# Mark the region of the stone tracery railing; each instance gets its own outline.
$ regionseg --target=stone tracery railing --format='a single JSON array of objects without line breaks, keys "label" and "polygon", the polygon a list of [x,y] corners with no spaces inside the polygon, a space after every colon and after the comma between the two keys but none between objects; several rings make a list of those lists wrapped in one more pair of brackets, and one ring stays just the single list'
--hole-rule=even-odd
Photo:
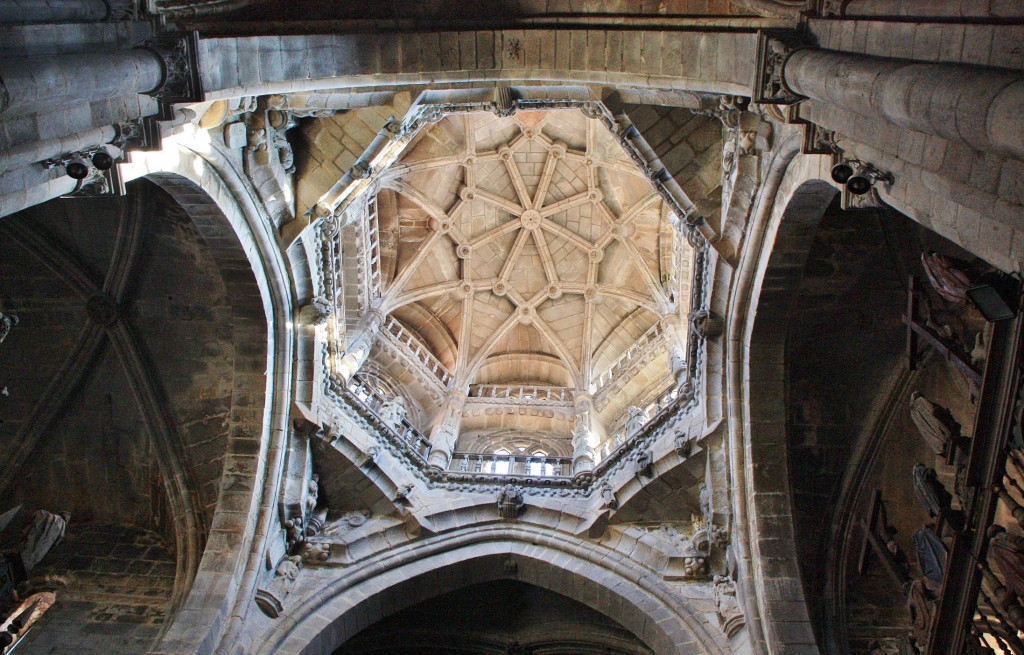
[{"label": "stone tracery railing", "polygon": [[551,387],[532,385],[470,385],[469,392],[469,399],[496,400],[510,400],[542,403],[546,402],[571,403],[574,399],[574,391],[566,387]]},{"label": "stone tracery railing", "polygon": [[406,352],[417,362],[421,365],[446,388],[453,379],[451,374],[443,364],[423,345],[419,339],[403,327],[393,316],[389,315],[384,324],[380,336],[384,338],[389,338],[400,348]]},{"label": "stone tracery railing", "polygon": [[[681,393],[677,387],[673,386],[667,389],[651,403],[643,407],[649,418],[635,434],[644,434],[656,423],[664,419],[663,415],[676,406]],[[595,449],[598,462],[604,461],[624,445],[630,441],[630,437],[635,436],[629,434],[627,428],[623,426],[613,432]]]},{"label": "stone tracery railing", "polygon": [[379,423],[388,429],[399,441],[407,446],[425,462],[430,449],[430,441],[406,419],[402,419],[400,423],[396,425],[385,420],[381,413],[381,408],[387,400],[371,387],[365,384],[356,376],[346,389],[346,397],[350,400],[354,400],[364,409],[372,413]]},{"label": "stone tracery railing", "polygon": [[481,453],[455,452],[453,456],[448,471],[516,477],[543,478],[570,478],[572,457],[521,456]]},{"label": "stone tracery railing", "polygon": [[366,205],[366,224],[368,228],[365,232],[364,248],[368,256],[366,266],[369,272],[369,293],[372,298],[380,298],[382,287],[381,252],[378,217],[377,195],[370,195]]},{"label": "stone tracery railing", "polygon": [[606,369],[594,379],[592,393],[598,394],[607,387],[611,386],[625,374],[629,372],[635,362],[643,361],[648,353],[661,344],[665,329],[661,322],[657,322],[643,334]]}]

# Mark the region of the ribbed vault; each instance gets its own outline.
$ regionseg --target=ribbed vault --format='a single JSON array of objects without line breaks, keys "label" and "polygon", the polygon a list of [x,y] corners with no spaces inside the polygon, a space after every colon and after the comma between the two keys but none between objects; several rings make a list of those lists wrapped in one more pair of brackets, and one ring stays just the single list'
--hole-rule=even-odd
[{"label": "ribbed vault", "polygon": [[[449,115],[421,132],[401,156],[381,177],[373,215],[380,235],[379,296],[376,304],[392,331],[409,334],[444,367],[450,392],[467,394],[470,403],[462,413],[464,439],[458,449],[494,448],[497,433],[529,433],[532,446],[546,446],[548,452],[566,452],[581,398],[585,400],[594,444],[625,425],[630,407],[650,404],[672,384],[669,350],[685,346],[684,320],[689,306],[691,248],[672,225],[669,207],[603,124],[574,109],[519,112],[510,118],[482,112]],[[486,411],[484,398],[514,396],[523,402],[504,402],[502,412]],[[518,411],[543,397],[553,401],[539,413]]]}]

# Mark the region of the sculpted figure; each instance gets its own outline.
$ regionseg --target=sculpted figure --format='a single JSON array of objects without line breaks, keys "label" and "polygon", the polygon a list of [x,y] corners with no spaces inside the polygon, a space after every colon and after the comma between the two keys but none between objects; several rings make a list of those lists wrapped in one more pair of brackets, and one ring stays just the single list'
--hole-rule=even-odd
[{"label": "sculpted figure", "polygon": [[497,505],[501,518],[512,519],[517,518],[524,505],[524,494],[522,489],[512,484],[506,484],[498,494]]},{"label": "sculpted figure", "polygon": [[744,624],[744,618],[736,597],[736,586],[731,576],[725,576],[715,575],[713,579],[714,587],[714,599],[716,607],[716,612],[719,622],[727,636],[731,637]]},{"label": "sculpted figure", "polygon": [[682,347],[677,346],[672,348],[669,355],[670,359],[670,369],[678,387],[686,381],[687,366],[686,355]]},{"label": "sculpted figure", "polygon": [[611,509],[617,508],[617,499],[611,486],[607,481],[603,481],[600,488],[600,491],[602,499],[602,508]]},{"label": "sculpted figure", "polygon": [[629,412],[626,424],[626,429],[627,437],[631,437],[639,433],[648,419],[647,412],[641,408],[636,406],[631,406],[628,411]]},{"label": "sculpted figure", "polygon": [[24,544],[21,555],[25,571],[29,573],[62,539],[66,530],[67,523],[70,519],[70,514],[66,512],[56,514],[43,510],[36,510],[32,522],[24,531]]},{"label": "sculpted figure", "polygon": [[283,602],[293,587],[301,566],[302,558],[298,556],[290,556],[281,560],[276,569],[274,576],[265,588],[259,589],[256,594],[256,603],[265,614],[272,618],[278,617],[283,609]]},{"label": "sculpted figure", "polygon": [[458,435],[458,425],[459,419],[458,415],[454,413],[447,418],[440,428],[437,440],[433,442],[432,449],[441,450],[449,454],[454,451]]},{"label": "sculpted figure", "polygon": [[993,526],[988,530],[991,537],[989,544],[988,560],[993,563],[1002,575],[1004,583],[1008,590],[1018,596],[1024,596],[1024,538],[1007,533],[1001,526]]},{"label": "sculpted figure", "polygon": [[393,429],[398,430],[401,426],[403,421],[407,415],[407,410],[405,406],[404,397],[397,395],[384,403],[381,407],[381,417],[387,425]]},{"label": "sculpted figure", "polygon": [[574,460],[586,457],[590,457],[590,449],[588,443],[589,432],[586,426],[582,420],[578,420],[574,430],[572,439],[573,451],[572,456]]},{"label": "sculpted figure", "polygon": [[636,473],[647,477],[651,476],[653,461],[650,451],[646,450],[640,450],[636,457],[635,466]]},{"label": "sculpted figure", "polygon": [[944,577],[944,573],[947,551],[945,546],[932,530],[926,527],[921,527],[912,536],[912,540],[917,556],[918,563],[924,576],[923,582],[933,591],[937,593],[941,588]]},{"label": "sculpted figure", "polygon": [[929,592],[925,583],[920,578],[912,581],[908,589],[906,605],[911,618],[911,633],[914,643],[921,653],[927,651],[931,625],[934,613],[934,596]]},{"label": "sculpted figure", "polygon": [[910,404],[910,412],[912,420],[919,433],[932,450],[941,455],[945,454],[952,440],[960,435],[960,427],[946,408],[937,405],[926,398],[915,390],[911,395]]},{"label": "sculpted figure", "polygon": [[958,261],[932,251],[922,253],[922,265],[931,285],[940,296],[952,304],[961,305],[965,303],[967,299],[966,292],[972,283],[966,272],[961,269]]},{"label": "sculpted figure", "polygon": [[0,312],[0,344],[6,339],[12,328],[18,324],[19,320],[18,316],[12,314]]},{"label": "sculpted figure", "polygon": [[318,483],[319,477],[317,474],[313,474],[307,485],[307,492],[304,506],[306,518],[313,516],[318,500]]},{"label": "sculpted figure", "polygon": [[934,469],[926,467],[922,464],[916,464],[912,471],[915,493],[919,501],[931,517],[936,517],[941,510],[950,508],[952,497],[939,480]]},{"label": "sculpted figure", "polygon": [[902,579],[906,581],[910,579],[910,571],[908,558],[895,539],[895,530],[887,526],[882,529],[885,546],[892,558],[894,564]]}]

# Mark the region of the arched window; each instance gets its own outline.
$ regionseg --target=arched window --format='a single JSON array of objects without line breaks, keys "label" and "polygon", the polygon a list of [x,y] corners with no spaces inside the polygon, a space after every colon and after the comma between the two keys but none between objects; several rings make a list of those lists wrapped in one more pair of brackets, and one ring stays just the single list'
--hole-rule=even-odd
[{"label": "arched window", "polygon": [[550,472],[550,467],[545,461],[547,454],[543,451],[538,450],[532,454],[529,465],[529,475],[534,476],[547,476]]},{"label": "arched window", "polygon": [[491,472],[498,474],[508,474],[510,471],[511,463],[511,453],[505,449],[500,449],[495,452],[491,467]]}]

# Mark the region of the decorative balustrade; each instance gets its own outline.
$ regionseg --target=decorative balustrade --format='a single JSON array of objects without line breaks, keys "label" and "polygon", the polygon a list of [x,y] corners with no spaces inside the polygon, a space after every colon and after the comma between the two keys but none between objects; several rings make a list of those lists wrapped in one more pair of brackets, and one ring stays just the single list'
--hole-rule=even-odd
[{"label": "decorative balustrade", "polygon": [[664,329],[662,322],[657,322],[639,338],[593,381],[594,388],[592,393],[597,393],[610,384],[629,368],[634,361],[641,358],[653,346],[661,342]]},{"label": "decorative balustrade", "polygon": [[570,478],[572,457],[523,456],[477,453],[455,452],[453,456],[448,470],[452,472],[473,474],[536,478]]},{"label": "decorative balustrade", "polygon": [[447,388],[452,379],[452,375],[442,363],[426,348],[418,338],[403,327],[394,317],[389,315],[386,320],[383,327],[383,334],[389,336],[409,354],[414,360],[420,364],[443,385]]},{"label": "decorative balustrade", "polygon": [[[646,433],[649,428],[660,419],[663,413],[667,411],[675,405],[680,393],[677,387],[674,385],[666,390],[651,403],[642,408],[649,417],[636,433]],[[625,425],[612,432],[608,436],[595,450],[597,462],[603,461],[614,454],[618,449],[628,442],[633,435],[628,433],[627,427]]]},{"label": "decorative balustrade", "polygon": [[471,385],[469,389],[469,398],[520,401],[529,402],[572,403],[574,399],[574,393],[572,389],[564,387],[551,387],[531,385]]},{"label": "decorative balustrade", "polygon": [[409,450],[425,460],[430,450],[430,442],[407,420],[403,418],[399,423],[391,422],[384,417],[381,410],[387,399],[372,388],[364,383],[356,376],[347,388],[349,398],[355,400],[376,417],[379,422],[390,430],[400,443],[405,444]]}]

